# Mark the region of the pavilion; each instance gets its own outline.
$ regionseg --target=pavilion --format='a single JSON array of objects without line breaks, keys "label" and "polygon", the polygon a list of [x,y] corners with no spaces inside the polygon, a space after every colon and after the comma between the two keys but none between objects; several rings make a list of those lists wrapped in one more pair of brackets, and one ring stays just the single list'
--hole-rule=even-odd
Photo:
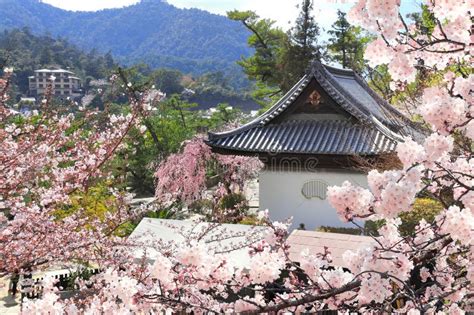
[{"label": "pavilion", "polygon": [[315,62],[302,79],[284,96],[263,114],[252,121],[236,129],[220,133],[209,133],[207,142],[217,154],[258,156],[266,165],[259,175],[259,206],[261,210],[269,209],[271,218],[278,221],[293,216],[293,228],[303,223],[308,230],[321,226],[343,227],[348,225],[339,220],[335,211],[326,200],[326,191],[328,186],[342,184],[345,180],[367,187],[367,166],[385,160],[393,155],[396,145],[406,137],[411,137],[416,141],[422,140],[424,134],[421,128],[376,94],[358,74],[350,70],[338,69]]}]

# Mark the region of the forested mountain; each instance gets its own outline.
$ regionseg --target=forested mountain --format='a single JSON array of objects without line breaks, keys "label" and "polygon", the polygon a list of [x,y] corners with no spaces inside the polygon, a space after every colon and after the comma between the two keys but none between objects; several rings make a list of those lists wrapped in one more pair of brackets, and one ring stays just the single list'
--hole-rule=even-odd
[{"label": "forested mountain", "polygon": [[28,76],[33,75],[34,70],[53,66],[69,69],[74,72],[83,79],[85,84],[91,79],[97,79],[106,78],[111,70],[115,67],[115,61],[110,53],[101,54],[94,50],[85,52],[74,45],[63,39],[55,39],[49,36],[35,36],[27,29],[20,30],[17,29],[8,31],[6,30],[0,33],[0,67],[6,66],[13,67],[15,71],[13,81],[17,94],[26,94],[28,87]]},{"label": "forested mountain", "polygon": [[95,48],[104,53],[111,51],[118,61],[128,64],[143,62],[155,68],[162,67],[177,69],[183,72],[198,75],[208,72],[221,71],[233,75],[233,85],[244,85],[245,77],[235,63],[240,57],[249,55],[252,51],[247,47],[246,40],[249,32],[238,23],[221,16],[197,9],[179,9],[161,0],[143,0],[138,4],[118,9],[108,9],[95,12],[75,12],[62,10],[36,0],[0,0],[0,30],[5,29],[29,27],[35,35],[48,33],[66,38],[80,47],[88,50]]},{"label": "forested mountain", "polygon": [[[83,81],[86,91],[90,80],[107,78],[115,69],[117,65],[111,53],[103,54],[94,49],[86,52],[64,39],[56,39],[46,35],[38,36],[33,35],[28,29],[15,29],[0,32],[0,70],[5,66],[14,67],[13,86],[13,93],[16,99],[28,93],[28,76],[33,75],[34,70],[41,68],[57,67],[69,69],[77,74]],[[217,104],[224,103],[246,110],[257,109],[258,105],[243,91],[235,90],[231,85],[231,79],[222,72],[210,72],[200,76],[189,76],[177,70],[162,68],[156,69],[144,64],[139,64],[129,68],[131,73],[136,74],[129,78],[134,81],[150,82],[168,95],[180,94],[186,89],[192,89],[195,93],[189,97],[189,101],[197,104],[196,109],[204,109],[217,106]]]}]

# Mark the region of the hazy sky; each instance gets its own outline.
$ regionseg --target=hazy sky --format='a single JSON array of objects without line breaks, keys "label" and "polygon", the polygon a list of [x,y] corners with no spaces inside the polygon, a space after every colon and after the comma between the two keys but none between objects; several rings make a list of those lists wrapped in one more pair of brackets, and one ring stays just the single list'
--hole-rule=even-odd
[{"label": "hazy sky", "polygon": [[[234,9],[256,11],[261,17],[270,18],[277,21],[278,25],[287,30],[290,21],[294,21],[298,12],[296,5],[302,0],[168,0],[169,3],[181,8],[198,8],[219,14],[224,14],[228,11]],[[64,9],[71,10],[93,11],[106,8],[121,7],[133,4],[139,2],[139,0],[44,0],[42,1]],[[327,28],[335,21],[337,9],[346,11],[352,6],[355,1],[348,0],[344,1],[315,0],[315,13],[317,22],[324,28]],[[413,11],[416,7],[416,3],[420,0],[402,0],[402,9],[407,12]],[[341,2],[349,2],[344,4]]]}]

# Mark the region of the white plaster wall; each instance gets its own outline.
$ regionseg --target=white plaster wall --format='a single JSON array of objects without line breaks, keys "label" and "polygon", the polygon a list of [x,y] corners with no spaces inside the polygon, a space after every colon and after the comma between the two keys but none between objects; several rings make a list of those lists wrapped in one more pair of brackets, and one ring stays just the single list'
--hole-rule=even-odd
[{"label": "white plaster wall", "polygon": [[304,223],[307,230],[313,230],[320,226],[347,227],[356,227],[352,224],[343,222],[339,219],[335,209],[330,206],[327,200],[322,200],[318,198],[307,199],[302,193],[303,186],[307,181],[318,180],[326,182],[329,186],[336,185],[340,185],[347,180],[363,187],[367,187],[367,178],[366,174],[353,172],[345,170],[322,169],[312,172],[279,171],[271,170],[264,170],[260,173],[259,180],[260,210],[268,209],[270,214],[270,218],[274,220],[285,220],[293,215],[293,222],[291,229],[297,228],[300,223]]}]

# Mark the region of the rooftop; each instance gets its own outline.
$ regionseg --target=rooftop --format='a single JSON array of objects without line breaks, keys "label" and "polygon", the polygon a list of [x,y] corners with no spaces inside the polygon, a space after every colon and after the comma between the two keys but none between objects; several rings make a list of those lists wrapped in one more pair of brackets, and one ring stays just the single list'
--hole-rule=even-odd
[{"label": "rooftop", "polygon": [[301,252],[305,249],[309,250],[310,254],[325,253],[325,248],[329,249],[333,262],[333,266],[348,267],[342,256],[346,251],[350,250],[354,251],[372,246],[375,242],[371,237],[345,234],[298,230],[294,230],[289,237],[287,241],[290,246],[290,258],[295,261],[299,261]]},{"label": "rooftop", "polygon": [[[230,265],[234,267],[247,267],[250,263],[250,257],[248,253],[248,244],[254,241],[260,240],[266,228],[257,226],[237,224],[219,224],[204,222],[197,223],[192,221],[143,218],[128,239],[142,240],[149,245],[146,252],[152,260],[157,254],[156,249],[160,246],[153,246],[153,244],[165,244],[173,242],[184,242],[188,239],[197,239],[203,235],[204,231],[210,230],[203,238],[203,241],[207,243],[211,250],[214,250],[216,254],[225,254],[228,259]],[[138,248],[133,255],[137,258],[141,258],[144,252],[144,248]]]},{"label": "rooftop", "polygon": [[75,73],[68,70],[62,69],[38,69],[40,70],[36,70],[33,72],[40,73],[64,73],[73,74]]},{"label": "rooftop", "polygon": [[[248,245],[263,238],[267,227],[236,224],[219,224],[204,222],[197,223],[192,221],[158,219],[144,218],[129,237],[129,239],[143,241],[147,246],[146,250],[149,258],[153,260],[157,253],[157,248],[169,249],[169,244],[184,242],[188,239],[199,239],[205,231],[210,231],[202,238],[216,254],[224,254],[232,267],[247,267],[250,263],[250,257],[248,253]],[[330,251],[334,266],[348,267],[341,256],[348,250],[355,250],[370,247],[375,242],[371,237],[345,234],[298,230],[294,230],[286,240],[290,247],[290,259],[297,262],[300,258],[301,252],[307,248],[311,254],[323,253],[327,247]],[[145,248],[136,248],[134,255],[137,259],[142,257]]]},{"label": "rooftop", "polygon": [[398,142],[403,141],[403,136],[410,136],[417,140],[424,138],[420,127],[412,122],[399,111],[376,94],[358,74],[350,70],[337,69],[315,62],[308,73],[283,97],[264,113],[249,123],[230,131],[219,133],[209,133],[208,144],[217,152],[227,154],[255,154],[282,153],[324,155],[374,155],[393,152]]}]

